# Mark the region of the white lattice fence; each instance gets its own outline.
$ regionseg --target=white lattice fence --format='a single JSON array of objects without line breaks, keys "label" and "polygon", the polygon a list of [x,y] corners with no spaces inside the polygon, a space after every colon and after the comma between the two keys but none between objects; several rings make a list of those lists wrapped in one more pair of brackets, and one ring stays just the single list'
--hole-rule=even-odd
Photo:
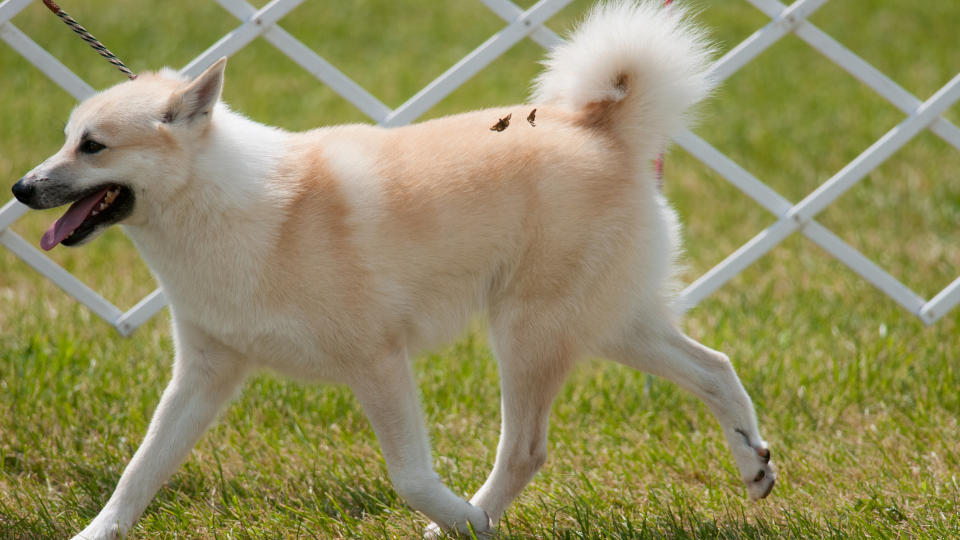
[{"label": "white lattice fence", "polygon": [[[685,305],[695,305],[793,233],[799,231],[929,325],[960,303],[960,276],[931,299],[927,301],[813,219],[840,196],[926,128],[960,151],[960,129],[940,116],[960,97],[960,73],[924,102],[806,20],[828,0],[799,0],[788,7],[775,0],[746,0],[770,17],[772,21],[724,55],[712,67],[715,78],[724,80],[790,32],[874,90],[908,116],[800,202],[793,204],[691,131],[683,132],[675,141],[777,217],[776,221],[684,290]],[[542,25],[572,0],[541,0],[525,11],[508,0],[480,0],[508,24],[396,109],[390,108],[276,24],[304,0],[274,0],[258,10],[243,0],[216,0],[242,24],[220,39],[180,71],[195,76],[221,56],[230,56],[260,36],[375,121],[383,126],[398,126],[411,123],[526,36],[548,49],[561,39]],[[126,336],[166,306],[162,291],[156,290],[127,311],[120,310],[8,228],[27,210],[13,199],[0,209],[0,243],[114,326]],[[0,38],[80,101],[95,90],[9,22],[32,0],[6,0],[0,3]]]}]

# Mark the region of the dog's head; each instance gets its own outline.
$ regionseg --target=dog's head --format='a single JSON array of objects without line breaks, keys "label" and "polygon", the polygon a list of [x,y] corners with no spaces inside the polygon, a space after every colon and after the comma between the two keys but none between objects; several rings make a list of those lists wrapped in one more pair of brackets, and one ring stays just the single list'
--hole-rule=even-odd
[{"label": "dog's head", "polygon": [[65,130],[66,142],[59,151],[29,172],[14,185],[12,191],[19,201],[34,209],[44,209],[71,204],[68,210],[43,235],[41,246],[48,250],[61,243],[70,246],[86,243],[112,224],[120,222],[144,222],[149,214],[147,204],[155,208],[172,203],[177,196],[190,197],[185,191],[189,168],[185,165],[209,128],[212,113],[221,93],[226,59],[222,58],[194,80],[183,79],[170,70],[142,75],[90,97],[73,110]]}]

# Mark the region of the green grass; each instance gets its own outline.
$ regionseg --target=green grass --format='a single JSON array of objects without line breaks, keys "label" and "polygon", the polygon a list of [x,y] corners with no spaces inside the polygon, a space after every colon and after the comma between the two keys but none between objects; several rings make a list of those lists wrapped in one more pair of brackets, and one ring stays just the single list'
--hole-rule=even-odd
[{"label": "green grass", "polygon": [[[596,359],[578,367],[553,408],[550,460],[501,522],[504,538],[957,537],[960,533],[960,310],[928,328],[803,237],[793,236],[693,310],[684,325],[692,336],[730,355],[751,395],[781,473],[771,499],[748,503],[717,424],[702,404],[673,385]],[[141,438],[169,374],[172,346],[166,313],[125,339],[5,250],[0,249],[0,538],[63,538],[81,528],[98,512]],[[371,429],[345,388],[297,383],[265,374],[255,378],[145,511],[131,538],[415,537],[427,522],[393,493]],[[799,200],[903,118],[901,113],[794,37],[787,37],[727,81],[703,111],[697,132],[791,200]],[[929,297],[960,274],[960,153],[929,133],[914,140],[817,219],[921,294]],[[400,103],[503,25],[480,4],[365,0],[352,2],[307,2],[280,23],[392,107]],[[478,324],[462,341],[416,361],[439,473],[455,492],[467,494],[477,489],[492,466],[499,423],[496,367]],[[924,100],[960,69],[955,33],[960,7],[954,2],[830,1],[811,20]],[[169,0],[160,5],[127,1],[71,2],[63,6],[137,71],[168,65],[180,67],[238,23],[214,3]],[[686,225],[688,281],[697,277],[775,219],[680,149],[667,156],[667,189]],[[230,60],[225,99],[255,119],[295,130],[365,118],[260,39]],[[6,46],[0,46],[0,186],[5,187],[59,147],[72,99]],[[51,256],[117,304],[126,308],[156,286],[122,233],[113,230],[83,250],[54,249]],[[523,100],[542,51],[525,41],[430,111],[429,116]],[[98,88],[122,80],[37,3],[12,21]],[[702,17],[726,51],[767,21],[744,1],[702,1]],[[57,211],[31,213],[12,228],[34,243]],[[560,31],[581,14],[588,2],[577,2],[549,23]],[[960,121],[957,106],[946,117]]]}]

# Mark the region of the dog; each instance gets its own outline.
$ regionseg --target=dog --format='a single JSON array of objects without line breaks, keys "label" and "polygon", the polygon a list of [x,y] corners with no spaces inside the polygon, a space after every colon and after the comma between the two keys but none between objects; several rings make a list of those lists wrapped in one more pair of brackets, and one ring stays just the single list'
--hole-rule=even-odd
[{"label": "dog", "polygon": [[[657,188],[651,162],[689,121],[689,108],[709,94],[711,45],[684,7],[651,0],[597,5],[567,41],[550,52],[529,104],[470,112],[394,129],[350,124],[293,133],[251,121],[221,103],[225,57],[191,80],[168,70],[145,74],[92,96],[71,112],[64,147],[13,185],[14,196],[35,210],[73,204],[42,236],[41,247],[84,245],[112,224],[121,224],[160,283],[170,303],[175,347],[174,369],[145,436],[102,511],[76,538],[95,540],[123,537],[251,371],[264,367],[294,377],[346,384],[353,390],[378,439],[392,485],[407,503],[434,521],[426,531],[489,532],[545,461],[550,406],[572,366],[585,355],[598,355],[673,381],[702,399],[718,419],[751,499],[767,497],[776,476],[751,403],[727,356],[688,338],[678,327],[673,270],[679,248],[677,218]],[[479,310],[488,314],[491,344],[501,370],[502,430],[492,474],[468,502],[447,489],[435,472],[409,360],[412,354],[456,337]]]}]

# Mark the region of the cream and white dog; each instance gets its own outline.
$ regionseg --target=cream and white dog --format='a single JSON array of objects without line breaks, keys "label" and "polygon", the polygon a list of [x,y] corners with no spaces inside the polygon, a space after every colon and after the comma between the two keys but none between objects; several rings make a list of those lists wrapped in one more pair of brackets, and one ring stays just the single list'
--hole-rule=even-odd
[{"label": "cream and white dog", "polygon": [[[600,5],[546,61],[530,104],[467,113],[395,129],[353,124],[295,134],[254,122],[220,104],[225,58],[191,81],[165,70],[119,84],[84,101],[70,115],[65,146],[14,185],[16,198],[37,210],[74,203],[43,236],[42,247],[84,244],[113,223],[121,223],[162,285],[172,308],[176,352],[172,375],[144,439],[103,510],[77,537],[95,539],[123,537],[251,371],[264,367],[299,378],[318,379],[349,385],[371,421],[397,493],[435,522],[429,530],[489,531],[546,459],[548,419],[552,401],[574,363],[586,354],[603,356],[676,382],[702,399],[718,418],[751,499],[767,496],[776,477],[749,398],[726,356],[683,335],[674,316],[671,269],[677,248],[676,219],[658,191],[650,163],[685,124],[686,110],[709,92],[709,45],[681,6],[662,7],[654,1]],[[492,474],[468,502],[443,485],[433,469],[430,446],[409,363],[410,354],[457,336],[475,312],[486,311],[502,378],[502,433]]]}]

